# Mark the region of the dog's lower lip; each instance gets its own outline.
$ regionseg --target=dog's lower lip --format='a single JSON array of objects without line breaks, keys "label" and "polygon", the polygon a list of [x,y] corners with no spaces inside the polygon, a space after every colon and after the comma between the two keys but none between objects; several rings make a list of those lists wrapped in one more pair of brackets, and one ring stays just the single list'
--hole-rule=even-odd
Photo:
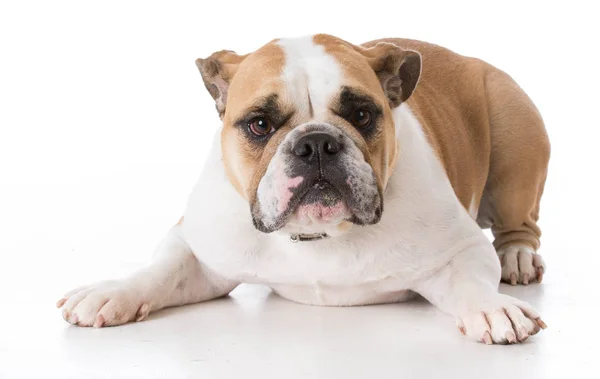
[{"label": "dog's lower lip", "polygon": [[297,206],[305,204],[316,203],[320,203],[326,205],[332,205],[335,203],[343,202],[344,200],[341,194],[334,185],[327,181],[319,179],[302,194],[298,202]]}]

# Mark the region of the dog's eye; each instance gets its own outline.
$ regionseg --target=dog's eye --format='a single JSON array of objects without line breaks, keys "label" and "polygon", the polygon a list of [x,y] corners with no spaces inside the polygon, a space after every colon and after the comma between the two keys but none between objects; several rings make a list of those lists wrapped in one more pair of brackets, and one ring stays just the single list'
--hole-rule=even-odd
[{"label": "dog's eye", "polygon": [[257,117],[249,122],[249,128],[251,132],[258,136],[264,136],[268,134],[273,132],[274,130],[271,123],[267,118],[263,117]]},{"label": "dog's eye", "polygon": [[353,112],[350,117],[350,121],[355,127],[362,128],[368,127],[372,121],[372,114],[370,111],[363,108],[359,108],[354,111]]}]

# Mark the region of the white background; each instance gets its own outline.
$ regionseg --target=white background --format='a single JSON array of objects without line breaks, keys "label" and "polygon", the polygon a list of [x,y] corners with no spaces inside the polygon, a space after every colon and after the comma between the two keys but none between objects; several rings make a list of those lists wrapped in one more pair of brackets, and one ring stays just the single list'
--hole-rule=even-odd
[{"label": "white background", "polygon": [[[598,13],[589,2],[477,1],[395,1],[327,2],[322,0],[289,2],[177,1],[3,1],[0,5],[0,295],[0,377],[27,376],[46,368],[45,377],[79,375],[94,363],[71,366],[74,349],[91,362],[104,351],[87,356],[72,340],[74,331],[65,324],[53,304],[68,288],[92,281],[123,275],[145,261],[169,227],[178,220],[205,159],[211,137],[220,124],[212,100],[205,89],[193,61],[223,48],[246,54],[274,38],[299,36],[321,32],[333,34],[355,43],[383,37],[405,37],[434,42],[462,54],[479,57],[510,73],[531,97],[543,114],[552,144],[551,166],[541,211],[542,250],[549,267],[546,283],[518,291],[548,313],[546,320],[552,328],[532,341],[534,373],[546,378],[563,372],[555,359],[570,359],[568,366],[588,367],[599,349],[584,345],[597,340],[596,321],[598,249],[597,245],[598,193],[600,74]],[[241,303],[263,296],[250,289],[237,295]],[[443,342],[451,345],[462,338],[453,329]],[[177,367],[187,374],[187,366],[170,361],[156,370]],[[452,322],[442,316],[434,322],[452,330]],[[325,375],[319,368],[307,371],[307,377]],[[117,354],[127,368],[127,353],[117,350]],[[417,343],[423,335],[414,333],[408,343]],[[78,334],[77,341],[89,341],[92,335]],[[316,312],[310,308],[294,308],[293,312]],[[208,363],[198,374],[212,372]],[[156,321],[169,323],[168,317]]]}]

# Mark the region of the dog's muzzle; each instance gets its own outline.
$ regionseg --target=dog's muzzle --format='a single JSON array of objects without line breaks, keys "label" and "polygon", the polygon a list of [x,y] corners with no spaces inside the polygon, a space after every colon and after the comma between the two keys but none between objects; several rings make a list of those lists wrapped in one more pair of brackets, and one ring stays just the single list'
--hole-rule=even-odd
[{"label": "dog's muzzle", "polygon": [[382,198],[372,167],[365,161],[364,156],[352,139],[337,127],[326,124],[309,124],[300,126],[290,132],[277,151],[259,185],[257,196],[258,201],[252,207],[254,224],[260,231],[269,232],[282,228],[289,221],[295,225],[301,226],[330,225],[348,221],[362,225],[375,223],[380,220],[382,209]]}]

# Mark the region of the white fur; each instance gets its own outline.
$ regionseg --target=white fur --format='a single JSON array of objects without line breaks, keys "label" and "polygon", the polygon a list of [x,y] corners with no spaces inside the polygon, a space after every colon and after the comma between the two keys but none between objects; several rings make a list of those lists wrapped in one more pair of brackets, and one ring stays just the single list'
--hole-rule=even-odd
[{"label": "white fur", "polygon": [[475,196],[476,195],[474,195],[471,201],[468,212],[469,212],[469,215],[475,220],[477,220],[478,212],[477,200]]},{"label": "white fur", "polygon": [[[457,199],[441,164],[427,141],[421,126],[406,104],[393,110],[400,152],[398,161],[384,193],[384,212],[379,224],[365,227],[354,227],[346,234],[314,242],[291,243],[285,233],[264,234],[253,228],[248,204],[234,189],[226,177],[221,159],[219,132],[215,136],[210,158],[189,200],[183,225],[174,229],[159,248],[160,256],[149,268],[111,286],[101,284],[86,288],[75,302],[71,296],[62,307],[67,319],[75,324],[72,315],[77,313],[79,324],[85,314],[85,325],[91,325],[100,313],[114,325],[134,319],[145,303],[151,311],[167,306],[205,300],[222,295],[241,282],[266,284],[282,296],[301,303],[338,306],[398,301],[408,298],[410,291],[418,292],[444,311],[454,315],[462,331],[474,338],[489,343],[515,342],[536,333],[540,326],[539,316],[528,304],[496,292],[501,273],[496,253],[473,219]],[[309,76],[308,90],[314,106],[320,107],[339,83],[325,59],[321,47],[313,46],[306,40],[282,42],[288,55],[298,61],[298,66],[289,72],[290,83],[297,79],[301,66],[317,71],[324,67],[322,75]],[[100,306],[104,300],[114,305],[109,315]],[[289,84],[293,91],[305,87]],[[119,312],[127,316],[116,317]]]},{"label": "white fur", "polygon": [[294,39],[283,39],[278,42],[285,52],[286,63],[282,75],[288,95],[297,107],[299,112],[307,113],[309,108],[309,98],[312,105],[314,114],[317,119],[327,113],[330,99],[339,91],[342,83],[342,72],[334,58],[326,53],[323,46],[314,44],[311,36]]},{"label": "white fur", "polygon": [[[260,181],[257,190],[257,199],[262,215],[262,220],[266,226],[270,228],[274,226],[278,217],[286,210],[294,188],[301,184],[304,179],[302,176],[291,178],[286,175],[286,168],[288,164],[285,153],[282,152],[282,147],[288,141],[284,141],[279,147],[270,162],[264,175]],[[289,133],[285,140],[289,139],[291,133]]]},{"label": "white fur", "polygon": [[483,246],[481,256],[489,255],[497,260],[493,249],[478,227],[457,200],[443,169],[428,145],[417,120],[404,104],[394,112],[398,128],[398,139],[402,144],[402,154],[384,195],[385,210],[380,223],[367,227],[354,227],[349,233],[327,240],[310,243],[291,244],[288,235],[278,234],[267,235],[259,232],[252,226],[248,211],[248,204],[237,194],[224,176],[219,156],[219,145],[217,140],[213,152],[213,162],[208,164],[203,176],[190,197],[183,228],[186,239],[199,260],[224,277],[235,281],[267,284],[284,296],[298,302],[327,305],[354,305],[374,302],[373,295],[379,296],[413,288],[416,282],[440,269],[465,247],[473,245]]}]

